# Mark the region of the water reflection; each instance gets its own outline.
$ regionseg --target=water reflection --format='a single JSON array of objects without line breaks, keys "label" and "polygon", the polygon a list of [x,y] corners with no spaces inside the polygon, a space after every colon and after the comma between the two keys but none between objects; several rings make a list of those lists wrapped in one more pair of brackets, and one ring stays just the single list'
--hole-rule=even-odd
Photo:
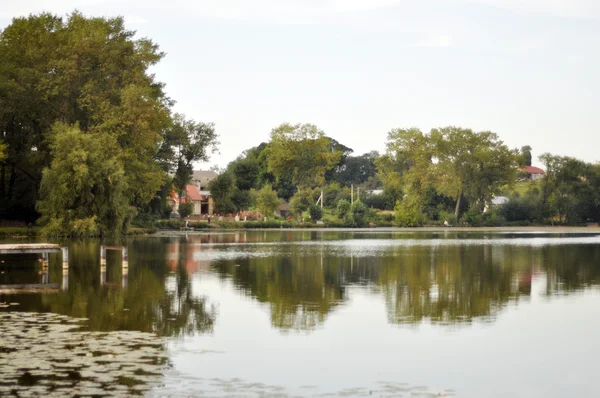
[{"label": "water reflection", "polygon": [[[600,247],[597,236],[577,235],[458,233],[420,233],[299,231],[248,231],[229,233],[134,239],[125,242],[130,251],[128,276],[122,273],[120,253],[108,252],[105,276],[100,273],[100,241],[60,242],[68,244],[70,255],[68,290],[53,294],[39,294],[0,296],[0,302],[19,302],[19,311],[48,312],[88,318],[90,329],[99,331],[134,330],[178,337],[212,331],[218,317],[215,307],[201,291],[193,291],[193,280],[212,273],[234,286],[248,298],[267,305],[272,326],[281,330],[312,330],[323,325],[329,315],[348,303],[352,288],[360,288],[381,299],[387,310],[388,321],[393,324],[419,324],[425,320],[437,324],[465,324],[477,319],[492,321],[507,304],[527,300],[533,293],[548,296],[567,294],[598,285],[600,281]],[[9,259],[0,265],[0,283],[36,283],[44,273],[36,258],[24,260]],[[55,283],[63,279],[59,256],[52,257],[48,278]],[[536,278],[544,283],[540,291],[532,292],[532,282]]]}]

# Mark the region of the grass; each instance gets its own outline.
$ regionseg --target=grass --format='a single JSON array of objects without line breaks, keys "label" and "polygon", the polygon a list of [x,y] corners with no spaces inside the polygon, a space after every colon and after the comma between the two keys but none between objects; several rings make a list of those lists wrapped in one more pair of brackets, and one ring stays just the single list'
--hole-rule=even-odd
[{"label": "grass", "polygon": [[10,237],[14,238],[29,237],[35,237],[40,236],[40,232],[38,228],[34,227],[30,229],[26,227],[0,227],[0,238],[6,238]]}]

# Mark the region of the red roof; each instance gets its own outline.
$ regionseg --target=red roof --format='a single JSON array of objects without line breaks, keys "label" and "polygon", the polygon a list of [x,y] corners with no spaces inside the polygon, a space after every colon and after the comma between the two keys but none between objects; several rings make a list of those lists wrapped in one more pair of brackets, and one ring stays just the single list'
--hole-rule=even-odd
[{"label": "red roof", "polygon": [[[185,203],[189,200],[190,201],[207,201],[209,196],[200,194],[200,193],[196,186],[190,184],[186,186],[186,191],[185,196],[181,198],[181,203]],[[179,201],[179,197],[175,191],[172,191],[169,199],[176,201]]]},{"label": "red roof", "polygon": [[203,199],[202,196],[195,185],[188,184],[190,185],[186,185],[186,198],[192,201],[200,201]]},{"label": "red roof", "polygon": [[544,170],[541,169],[541,168],[530,166],[525,166],[520,169],[530,174],[545,174]]}]

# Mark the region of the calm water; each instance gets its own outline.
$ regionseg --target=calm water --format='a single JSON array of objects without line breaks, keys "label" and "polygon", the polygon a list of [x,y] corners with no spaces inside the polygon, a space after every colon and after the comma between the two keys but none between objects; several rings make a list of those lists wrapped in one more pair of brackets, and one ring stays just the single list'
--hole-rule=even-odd
[{"label": "calm water", "polygon": [[[153,383],[143,393],[152,396],[340,396],[577,397],[600,396],[600,384],[596,381],[600,349],[600,235],[586,234],[504,233],[414,233],[386,232],[255,231],[163,237],[146,237],[105,244],[126,244],[129,249],[129,274],[123,279],[118,252],[108,252],[107,284],[101,285],[98,241],[59,241],[69,247],[71,257],[67,290],[46,294],[0,295],[0,327],[9,330],[14,314],[51,313],[87,319],[82,330],[121,342],[119,331],[149,332],[164,342],[161,349],[165,359],[159,373],[139,376]],[[32,259],[2,258],[0,284],[40,282],[40,263]],[[60,256],[50,256],[49,283],[63,283]],[[0,350],[0,369],[13,359]],[[114,395],[132,393],[125,388],[109,392]]]}]

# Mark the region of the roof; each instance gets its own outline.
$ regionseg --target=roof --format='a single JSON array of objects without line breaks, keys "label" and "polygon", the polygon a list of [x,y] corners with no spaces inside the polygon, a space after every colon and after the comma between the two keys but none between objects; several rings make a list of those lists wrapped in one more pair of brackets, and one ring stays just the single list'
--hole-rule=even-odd
[{"label": "roof", "polygon": [[193,173],[193,179],[194,181],[198,181],[201,183],[207,183],[216,178],[218,174],[216,172],[208,170],[195,170]]},{"label": "roof", "polygon": [[501,205],[505,204],[509,202],[509,198],[508,198],[504,196],[496,196],[492,198],[491,202],[495,205]]},{"label": "roof", "polygon": [[544,170],[541,169],[541,168],[530,166],[524,166],[526,167],[522,167],[521,170],[526,172],[530,174],[545,174]]},{"label": "roof", "polygon": [[202,196],[195,185],[189,184],[187,185],[186,186],[186,198],[192,201],[199,201],[203,200]]}]

